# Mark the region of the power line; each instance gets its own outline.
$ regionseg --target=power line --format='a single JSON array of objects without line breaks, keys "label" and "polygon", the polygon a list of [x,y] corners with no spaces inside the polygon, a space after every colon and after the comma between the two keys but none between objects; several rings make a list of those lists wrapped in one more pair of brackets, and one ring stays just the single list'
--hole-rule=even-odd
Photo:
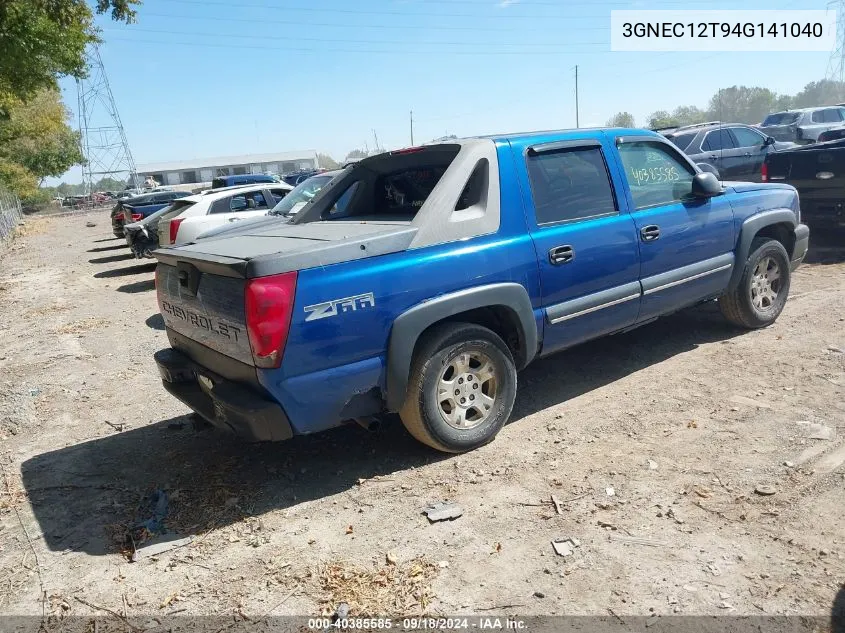
[{"label": "power line", "polygon": [[[246,18],[211,16],[164,14],[144,11],[143,16],[146,17],[150,16],[171,19],[181,19],[247,23],[255,25],[257,21],[263,24],[277,24],[294,26],[348,28],[352,26],[356,29],[383,29],[396,30],[401,29],[435,31],[457,31],[466,32],[469,28],[465,26],[443,25],[433,26],[404,24],[400,25],[380,24],[362,24],[311,22],[306,22],[291,20],[280,20],[263,17],[259,18]],[[515,28],[508,26],[495,27],[491,26],[474,26],[470,29],[474,32],[513,32]],[[576,30],[601,30],[606,31],[610,29],[609,25],[601,26],[578,26]],[[135,30],[134,26],[129,30]]]},{"label": "power line", "polygon": [[598,50],[567,50],[507,51],[483,50],[463,51],[430,49],[426,50],[394,49],[373,49],[313,47],[285,47],[262,45],[222,44],[182,41],[116,37],[110,36],[108,42],[119,41],[136,43],[162,45],[187,46],[193,48],[219,48],[230,49],[283,51],[292,53],[301,52],[305,53],[328,52],[360,54],[383,54],[394,55],[398,53],[407,54],[414,54],[430,56],[434,55],[488,56],[506,56],[537,55],[546,56],[558,54],[597,54]]},{"label": "power line", "polygon": [[[262,41],[270,40],[287,41],[301,41],[352,44],[360,43],[367,44],[405,44],[432,45],[477,46],[484,43],[463,41],[459,42],[434,41],[382,40],[383,39],[363,40],[332,38],[324,38],[276,36],[257,36]],[[256,35],[238,35],[230,33],[201,32],[193,30],[168,30],[139,28],[134,26],[126,29],[105,29],[109,31],[126,33],[141,32],[157,34],[180,35],[221,38],[233,38],[255,40]],[[566,47],[570,44],[538,43],[519,43],[501,42],[502,46],[519,46],[532,47],[543,46]],[[598,42],[577,42],[572,45],[587,45],[606,46],[608,41]]]},{"label": "power line", "polygon": [[[393,15],[411,17],[462,17],[476,19],[523,19],[546,20],[550,19],[561,20],[581,20],[608,19],[608,14],[583,16],[557,15],[514,15],[509,12],[502,12],[490,15],[483,15],[468,13],[445,13],[438,11],[433,13],[411,12],[388,10],[375,11],[369,10],[308,7],[293,7],[273,5],[244,3],[239,1],[238,8],[251,8],[272,9],[282,11],[312,12],[363,15]],[[199,5],[207,6],[212,5],[232,7],[232,3],[224,0],[168,0],[173,3]]]}]

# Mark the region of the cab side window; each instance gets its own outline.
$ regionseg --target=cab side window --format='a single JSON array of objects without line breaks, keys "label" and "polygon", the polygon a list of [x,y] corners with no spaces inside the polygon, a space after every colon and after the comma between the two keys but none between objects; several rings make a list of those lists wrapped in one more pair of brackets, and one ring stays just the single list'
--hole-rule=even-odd
[{"label": "cab side window", "polygon": [[702,149],[705,151],[713,151],[733,149],[735,144],[728,129],[724,128],[721,128],[708,133],[702,145]]},{"label": "cab side window", "polygon": [[596,146],[566,148],[555,151],[535,153],[529,152],[526,161],[534,203],[537,224],[542,225],[575,221],[592,217],[617,213],[616,201],[601,148]]},{"label": "cab side window", "polygon": [[695,173],[691,166],[685,161],[670,147],[664,143],[651,141],[620,142],[618,149],[636,210],[680,202],[691,194],[692,182]]}]

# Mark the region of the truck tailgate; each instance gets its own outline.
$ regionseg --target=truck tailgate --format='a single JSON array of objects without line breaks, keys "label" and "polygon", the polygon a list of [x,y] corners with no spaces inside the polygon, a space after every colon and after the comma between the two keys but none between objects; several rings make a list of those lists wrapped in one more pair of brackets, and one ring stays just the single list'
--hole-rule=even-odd
[{"label": "truck tailgate", "polygon": [[785,181],[794,186],[802,197],[808,199],[841,198],[845,179],[845,147],[825,148],[815,146],[810,148],[785,152],[775,152],[768,157],[770,181]]},{"label": "truck tailgate", "polygon": [[418,230],[408,222],[384,221],[348,221],[337,220],[293,225],[282,222],[270,225],[260,223],[254,230],[238,231],[229,236],[207,239],[178,247],[160,249],[154,253],[159,262],[173,265],[180,261],[190,262],[202,271],[219,275],[246,278],[260,277],[356,260],[403,251],[409,247]]},{"label": "truck tailgate", "polygon": [[184,263],[176,266],[159,263],[157,270],[157,287],[160,310],[167,327],[180,334],[227,356],[251,365],[253,360],[245,323],[244,288],[246,280],[201,273],[195,268]]},{"label": "truck tailgate", "polygon": [[159,261],[157,272],[157,287],[160,310],[168,328],[215,351],[250,365],[254,363],[246,327],[245,292],[248,279],[355,260],[402,251],[408,248],[417,230],[406,223],[332,221],[297,225],[279,224],[227,237],[203,240],[193,244],[156,250],[153,254]]}]

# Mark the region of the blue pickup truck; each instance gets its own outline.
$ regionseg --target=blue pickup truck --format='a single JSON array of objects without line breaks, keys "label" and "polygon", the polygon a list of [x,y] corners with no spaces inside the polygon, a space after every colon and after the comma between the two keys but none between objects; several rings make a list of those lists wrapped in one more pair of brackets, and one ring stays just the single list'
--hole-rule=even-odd
[{"label": "blue pickup truck", "polygon": [[633,328],[688,306],[717,299],[726,319],[743,328],[762,328],[776,321],[788,297],[791,274],[808,250],[809,229],[801,223],[797,190],[785,184],[719,182],[713,174],[702,172],[672,144],[653,132],[631,129],[584,129],[466,139],[380,154],[345,168],[289,221],[274,217],[214,238],[155,252],[158,301],[171,347],[155,354],[165,389],[212,423],[255,441],[281,440],[396,411],[410,433],[420,441],[446,453],[470,450],[492,440],[512,413],[519,371],[535,359],[597,337]]}]

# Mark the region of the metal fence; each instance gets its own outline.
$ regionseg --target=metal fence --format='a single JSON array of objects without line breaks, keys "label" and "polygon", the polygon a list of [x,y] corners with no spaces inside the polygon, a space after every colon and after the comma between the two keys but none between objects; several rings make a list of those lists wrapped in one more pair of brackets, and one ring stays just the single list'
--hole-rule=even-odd
[{"label": "metal fence", "polygon": [[22,216],[22,210],[20,200],[13,194],[0,190],[0,243],[4,242],[11,236],[18,224]]}]

